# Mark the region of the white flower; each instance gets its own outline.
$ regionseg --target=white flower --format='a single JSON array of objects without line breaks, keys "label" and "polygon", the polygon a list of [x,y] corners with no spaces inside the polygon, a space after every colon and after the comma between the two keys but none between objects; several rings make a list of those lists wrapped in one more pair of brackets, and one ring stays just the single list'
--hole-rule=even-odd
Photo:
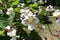
[{"label": "white flower", "polygon": [[5,29],[8,29],[9,31],[7,33],[8,36],[13,37],[9,40],[16,40],[16,29],[12,28],[8,25]]},{"label": "white flower", "polygon": [[16,29],[13,30],[8,32],[7,31],[7,35],[11,37],[16,36]]},{"label": "white flower", "polygon": [[10,37],[15,36],[16,36],[16,29],[12,30]]},{"label": "white flower", "polygon": [[10,30],[10,25],[9,25],[4,29]]},{"label": "white flower", "polygon": [[[39,19],[37,17],[33,16],[30,21],[31,21],[31,23],[28,22],[28,30],[32,31],[34,29],[34,27],[39,22]],[[33,18],[33,19],[32,18]],[[32,20],[32,21],[31,20]]]},{"label": "white flower", "polygon": [[31,24],[28,25],[28,30],[32,31],[34,28],[35,27]]},{"label": "white flower", "polygon": [[22,21],[21,23],[25,26],[27,26],[27,22],[23,20]]},{"label": "white flower", "polygon": [[7,9],[7,13],[5,14],[9,15],[13,12],[13,8],[11,7]]},{"label": "white flower", "polygon": [[60,11],[58,10],[56,10],[53,14],[53,16],[58,17],[60,16]]},{"label": "white flower", "polygon": [[16,6],[19,7],[23,8],[25,5],[24,3],[20,3]]},{"label": "white flower", "polygon": [[34,21],[36,25],[39,21],[40,20],[36,17],[34,17]]},{"label": "white flower", "polygon": [[0,14],[4,13],[3,12],[0,8]]},{"label": "white flower", "polygon": [[33,16],[33,13],[30,11],[29,10],[28,16]]},{"label": "white flower", "polygon": [[20,4],[18,4],[17,7],[20,7]]},{"label": "white flower", "polygon": [[25,11],[26,10],[22,9],[21,8],[20,13],[24,13]]},{"label": "white flower", "polygon": [[24,11],[26,12],[24,13],[28,13],[30,10],[31,9],[28,9]]},{"label": "white flower", "polygon": [[45,38],[42,39],[45,40]]},{"label": "white flower", "polygon": [[28,26],[28,30],[32,31],[34,29],[35,23],[36,25],[39,21],[39,19],[32,13],[33,12],[29,10],[31,9],[27,8],[25,9],[25,13],[22,14],[21,13],[20,18],[22,22],[21,22],[24,26]]},{"label": "white flower", "polygon": [[43,25],[42,28],[44,30],[47,28]]},{"label": "white flower", "polygon": [[47,0],[45,0],[45,3],[47,3]]},{"label": "white flower", "polygon": [[20,35],[16,36],[18,38],[21,36],[18,36]]},{"label": "white flower", "polygon": [[11,7],[6,10],[9,12],[13,12],[13,8]]},{"label": "white flower", "polygon": [[13,31],[7,32],[7,35],[13,38],[9,39],[11,40],[16,40],[16,29],[11,30]]},{"label": "white flower", "polygon": [[47,5],[46,11],[53,11],[56,10],[52,7],[54,6],[49,5],[48,7]]},{"label": "white flower", "polygon": [[58,23],[60,20],[59,19],[55,21]]}]

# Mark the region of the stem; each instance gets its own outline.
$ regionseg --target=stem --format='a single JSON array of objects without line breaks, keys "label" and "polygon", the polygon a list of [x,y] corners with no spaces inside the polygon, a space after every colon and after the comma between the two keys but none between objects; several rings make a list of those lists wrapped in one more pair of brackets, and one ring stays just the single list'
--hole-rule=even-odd
[{"label": "stem", "polygon": [[52,36],[53,36],[53,34],[48,24],[47,25],[47,26]]}]

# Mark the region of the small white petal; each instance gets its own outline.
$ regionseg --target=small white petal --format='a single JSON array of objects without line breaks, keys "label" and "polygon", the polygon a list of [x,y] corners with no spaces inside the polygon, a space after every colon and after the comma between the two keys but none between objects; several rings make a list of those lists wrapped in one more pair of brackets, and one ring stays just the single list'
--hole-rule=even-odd
[{"label": "small white petal", "polygon": [[9,15],[13,12],[13,8],[11,7],[7,9],[7,13],[5,14]]},{"label": "small white petal", "polygon": [[5,29],[11,30],[10,29],[10,25],[8,25]]},{"label": "small white petal", "polygon": [[22,9],[21,8],[20,13],[24,13],[25,11],[26,10]]},{"label": "small white petal", "polygon": [[28,25],[28,30],[32,31],[34,28],[32,24]]},{"label": "small white petal", "polygon": [[46,11],[54,11],[54,10],[53,6],[49,5],[48,7],[47,5]]},{"label": "small white petal", "polygon": [[21,36],[18,36],[20,35],[16,36],[18,38]]}]

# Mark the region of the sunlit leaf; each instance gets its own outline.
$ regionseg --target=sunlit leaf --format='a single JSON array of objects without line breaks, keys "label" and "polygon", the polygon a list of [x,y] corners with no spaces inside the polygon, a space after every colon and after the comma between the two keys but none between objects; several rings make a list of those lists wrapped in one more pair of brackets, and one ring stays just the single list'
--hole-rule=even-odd
[{"label": "sunlit leaf", "polygon": [[15,10],[14,11],[18,13],[20,12],[20,8],[15,8]]},{"label": "sunlit leaf", "polygon": [[17,5],[18,4],[20,0],[15,0],[12,4],[12,6]]},{"label": "sunlit leaf", "polygon": [[2,3],[2,0],[0,0],[0,3]]}]

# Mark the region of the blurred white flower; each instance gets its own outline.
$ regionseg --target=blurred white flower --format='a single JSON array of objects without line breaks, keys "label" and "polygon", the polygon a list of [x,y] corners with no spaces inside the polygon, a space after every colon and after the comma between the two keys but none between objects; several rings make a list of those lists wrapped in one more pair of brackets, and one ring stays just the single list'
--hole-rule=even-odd
[{"label": "blurred white flower", "polygon": [[53,14],[53,16],[58,17],[60,17],[60,11],[58,10],[56,10]]},{"label": "blurred white flower", "polygon": [[42,28],[44,30],[47,28],[43,25]]},{"label": "blurred white flower", "polygon": [[20,3],[16,6],[19,7],[24,8],[25,4],[24,3]]},{"label": "blurred white flower", "polygon": [[45,3],[47,3],[47,0],[45,0]]},{"label": "blurred white flower", "polygon": [[32,31],[34,29],[35,23],[36,25],[39,21],[39,19],[34,15],[32,11],[29,11],[31,10],[27,7],[25,10],[25,13],[21,14],[20,17],[20,19],[23,21],[21,22],[24,26],[28,26],[28,30]]},{"label": "blurred white flower", "polygon": [[34,28],[35,27],[31,24],[28,25],[28,30],[32,31]]},{"label": "blurred white flower", "polygon": [[18,38],[21,36],[18,36],[20,35],[16,36]]},{"label": "blurred white flower", "polygon": [[16,40],[16,29],[13,30],[9,32],[7,32],[7,35],[13,38],[9,39],[12,40]]},{"label": "blurred white flower", "polygon": [[9,25],[4,29],[8,29],[9,31],[7,33],[8,36],[13,37],[9,40],[16,40],[16,36],[18,38],[21,37],[16,35],[17,30],[13,27],[12,29],[10,25]]},{"label": "blurred white flower", "polygon": [[17,7],[20,7],[20,4],[18,4]]},{"label": "blurred white flower", "polygon": [[47,5],[46,11],[53,11],[56,10],[52,7],[54,6],[49,5],[48,7]]},{"label": "blurred white flower", "polygon": [[4,13],[3,12],[0,8],[0,14]]},{"label": "blurred white flower", "polygon": [[7,9],[7,13],[5,14],[9,15],[12,14],[13,10],[13,8],[11,7]]},{"label": "blurred white flower", "polygon": [[16,36],[16,30],[15,29],[9,32],[7,32],[7,35],[11,37]]},{"label": "blurred white flower", "polygon": [[26,6],[25,11],[26,16],[27,14],[31,13],[30,9],[31,8],[27,7]]},{"label": "blurred white flower", "polygon": [[27,24],[26,20],[22,20],[22,22],[21,23],[25,26],[27,26]]},{"label": "blurred white flower", "polygon": [[25,11],[26,10],[22,9],[21,8],[20,13],[24,13]]},{"label": "blurred white flower", "polygon": [[56,22],[59,23],[59,19],[57,19]]},{"label": "blurred white flower", "polygon": [[10,25],[9,25],[4,29],[10,30]]}]

